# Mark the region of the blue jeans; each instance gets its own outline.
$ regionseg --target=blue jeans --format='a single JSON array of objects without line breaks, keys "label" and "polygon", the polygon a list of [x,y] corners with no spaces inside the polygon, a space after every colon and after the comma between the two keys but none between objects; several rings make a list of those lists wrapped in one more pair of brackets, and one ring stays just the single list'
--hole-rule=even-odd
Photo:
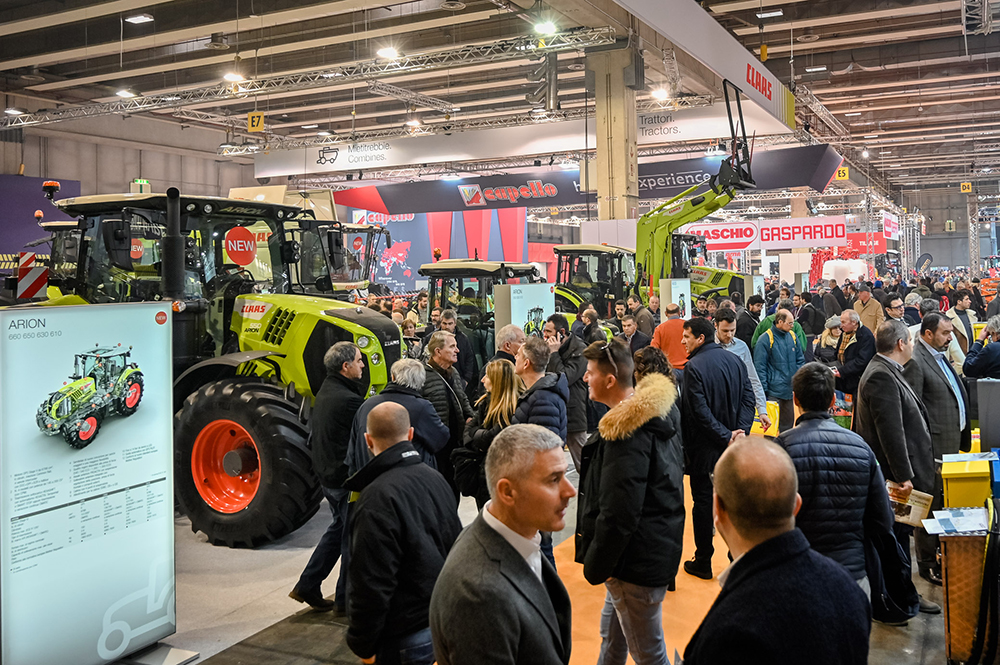
[{"label": "blue jeans", "polygon": [[376,657],[376,665],[432,665],[435,660],[430,627],[404,637],[392,640],[387,640],[385,644],[380,644]]},{"label": "blue jeans", "polygon": [[[321,538],[300,577],[297,586],[301,591],[308,593],[315,592],[320,593],[321,584],[330,574],[347,544],[345,533],[349,491],[345,489],[321,487],[322,491],[328,502],[332,513],[332,522]],[[336,602],[339,609],[344,609],[346,576],[347,576],[346,565],[342,564],[336,587]]]},{"label": "blue jeans", "polygon": [[662,604],[667,587],[648,587],[627,583],[611,577],[605,583],[607,593],[600,624],[601,648],[597,665],[625,665],[627,657],[630,653],[636,665],[669,665],[662,627]]}]

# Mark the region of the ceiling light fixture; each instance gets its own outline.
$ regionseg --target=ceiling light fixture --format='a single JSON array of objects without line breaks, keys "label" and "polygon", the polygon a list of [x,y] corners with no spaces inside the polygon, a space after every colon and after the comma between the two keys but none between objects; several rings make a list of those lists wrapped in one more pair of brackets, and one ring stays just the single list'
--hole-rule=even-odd
[{"label": "ceiling light fixture", "polygon": [[863,159],[868,159],[869,157],[869,152],[867,148],[864,148],[861,155]]},{"label": "ceiling light fixture", "polygon": [[557,28],[554,22],[550,20],[546,20],[535,24],[534,28],[536,33],[546,36],[554,35],[557,31]]},{"label": "ceiling light fixture", "polygon": [[863,114],[860,112],[847,112],[849,113],[844,113],[845,117],[851,117],[860,116]]},{"label": "ceiling light fixture", "polygon": [[651,91],[651,95],[655,100],[660,101],[666,101],[669,97],[669,91],[664,88],[658,88]]},{"label": "ceiling light fixture", "polygon": [[154,18],[151,14],[147,13],[143,13],[134,15],[125,18],[124,21],[134,25],[138,25],[153,22]]},{"label": "ceiling light fixture", "polygon": [[878,138],[878,135],[865,135],[864,138],[867,139],[873,139]]},{"label": "ceiling light fixture", "polygon": [[318,128],[318,124],[310,124],[306,125],[302,125],[301,129],[314,129]]},{"label": "ceiling light fixture", "polygon": [[228,82],[237,83],[241,82],[245,79],[239,72],[233,71],[225,74],[223,78]]},{"label": "ceiling light fixture", "polygon": [[783,10],[779,8],[779,9],[764,11],[756,13],[756,17],[759,19],[775,18],[778,17],[783,16]]},{"label": "ceiling light fixture", "polygon": [[380,58],[388,60],[394,60],[398,58],[400,54],[396,48],[389,46],[378,49],[375,54]]},{"label": "ceiling light fixture", "polygon": [[326,130],[322,130],[318,132],[317,131],[317,136],[326,137],[332,136],[332,132]]},{"label": "ceiling light fixture", "polygon": [[116,95],[122,98],[128,99],[129,98],[133,98],[137,96],[135,92],[128,88],[124,88],[117,91]]},{"label": "ceiling light fixture", "polygon": [[405,122],[406,126],[411,127],[419,127],[421,124],[420,120],[414,118],[407,121]]},{"label": "ceiling light fixture", "polygon": [[17,116],[22,115],[28,113],[27,109],[20,107],[9,107],[5,109],[4,114],[11,116]]},{"label": "ceiling light fixture", "polygon": [[808,66],[804,68],[807,73],[812,73],[823,72],[827,71],[827,65],[820,65],[818,66]]}]

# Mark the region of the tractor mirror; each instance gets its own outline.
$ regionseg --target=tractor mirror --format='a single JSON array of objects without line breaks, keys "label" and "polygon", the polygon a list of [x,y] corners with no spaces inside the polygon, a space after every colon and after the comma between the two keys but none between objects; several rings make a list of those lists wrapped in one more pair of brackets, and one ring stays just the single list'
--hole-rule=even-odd
[{"label": "tractor mirror", "polygon": [[391,238],[391,234],[387,228],[384,233],[385,233],[385,235],[386,245],[387,249],[391,249],[392,247],[393,242]]},{"label": "tractor mirror", "polygon": [[327,233],[331,269],[336,273],[344,272],[345,267],[343,237],[342,233],[331,229]]},{"label": "tractor mirror", "polygon": [[110,263],[115,267],[128,271],[133,269],[131,254],[131,229],[128,221],[116,219],[108,219],[103,222],[102,231],[103,239]]}]

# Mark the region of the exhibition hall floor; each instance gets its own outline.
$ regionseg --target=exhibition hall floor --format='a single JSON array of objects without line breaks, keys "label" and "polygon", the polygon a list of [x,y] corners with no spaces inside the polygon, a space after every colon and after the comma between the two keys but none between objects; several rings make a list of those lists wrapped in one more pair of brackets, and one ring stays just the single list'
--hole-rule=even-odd
[{"label": "exhibition hall floor", "polygon": [[[325,503],[314,518],[291,536],[258,550],[233,550],[209,546],[201,535],[191,533],[187,518],[176,518],[178,633],[163,641],[175,647],[201,652],[202,661],[215,665],[242,665],[267,662],[275,665],[356,664],[360,661],[344,644],[345,621],[326,613],[313,612],[286,597],[327,525],[330,513]],[[573,562],[572,526],[575,522],[575,499],[567,515],[567,529],[555,535],[557,567],[573,601],[573,643],[571,665],[594,665],[600,642],[598,627],[601,608],[604,601],[603,587],[593,587],[583,579],[581,566]],[[920,615],[903,628],[873,624],[869,664],[916,664],[945,662],[943,615]],[[663,606],[665,638],[670,657],[675,649],[681,653],[720,589],[716,580],[704,581],[679,572],[675,592],[667,594]],[[725,543],[717,536],[714,569],[717,575],[728,564]],[[933,602],[942,602],[940,589],[915,578],[919,591]],[[459,510],[464,525],[476,516],[474,501],[465,498]],[[694,548],[690,521],[685,526],[685,559]],[[337,568],[323,590],[332,592]],[[573,484],[579,479],[571,472]]]}]

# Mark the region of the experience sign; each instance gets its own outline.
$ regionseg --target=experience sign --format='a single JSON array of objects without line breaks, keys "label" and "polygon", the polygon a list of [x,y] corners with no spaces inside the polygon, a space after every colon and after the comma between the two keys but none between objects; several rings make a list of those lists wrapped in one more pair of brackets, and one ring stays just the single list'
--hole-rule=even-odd
[{"label": "experience sign", "polygon": [[708,251],[775,250],[797,248],[830,247],[843,246],[847,244],[846,216],[816,217],[736,222],[690,224],[683,228],[682,232],[706,236]]}]

